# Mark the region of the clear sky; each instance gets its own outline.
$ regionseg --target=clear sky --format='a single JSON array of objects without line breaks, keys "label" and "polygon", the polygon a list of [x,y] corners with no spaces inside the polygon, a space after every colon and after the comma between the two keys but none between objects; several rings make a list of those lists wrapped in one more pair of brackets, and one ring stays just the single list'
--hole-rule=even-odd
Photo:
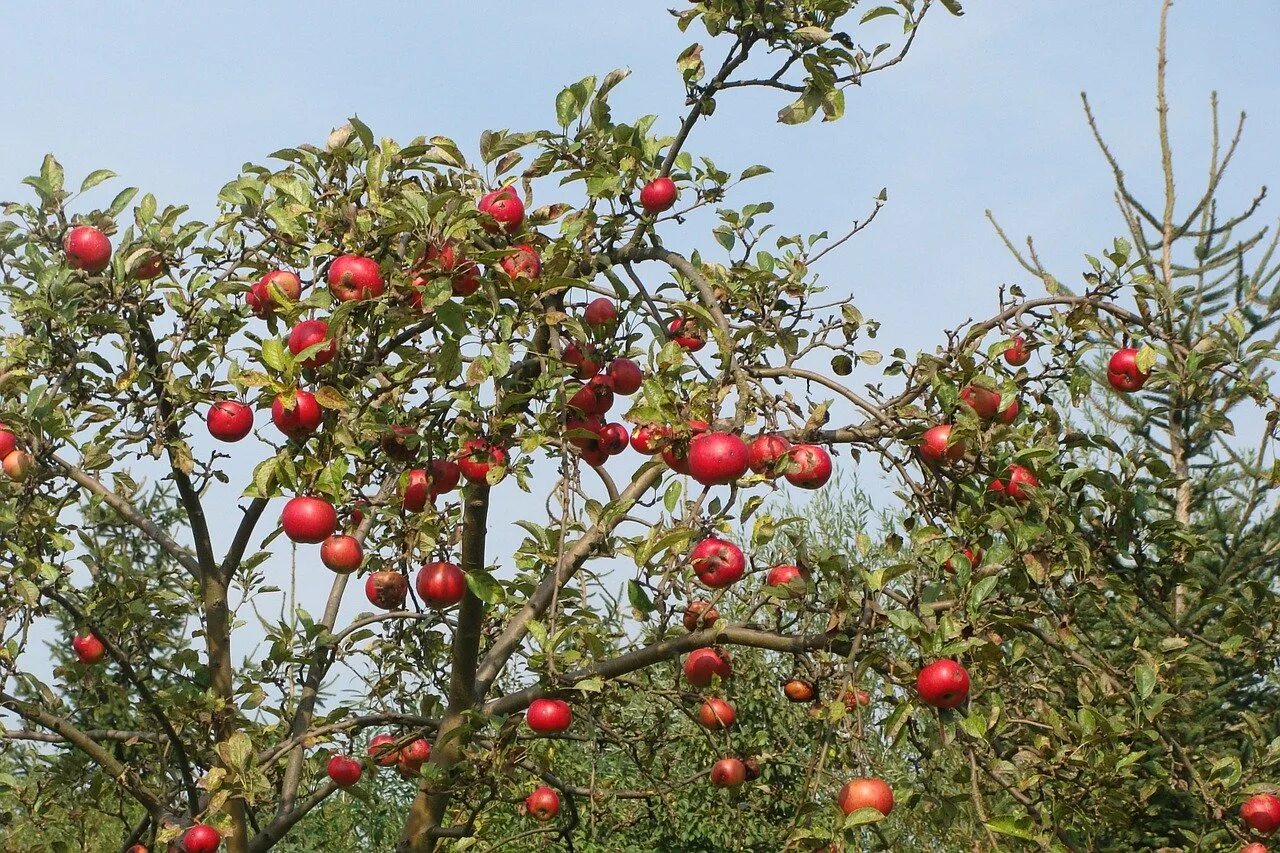
[{"label": "clear sky", "polygon": [[[108,195],[127,181],[208,216],[217,190],[245,162],[300,142],[317,142],[354,112],[385,136],[450,135],[470,151],[484,128],[530,129],[554,124],[553,96],[566,83],[626,65],[634,73],[611,98],[617,118],[656,112],[671,130],[684,100],[673,59],[696,35],[677,31],[663,1],[544,0],[540,2],[289,2],[93,3],[49,0],[0,4],[0,200],[23,195],[20,178],[37,170],[43,153],[54,151],[73,178],[105,166],[123,175],[100,192]],[[997,284],[1024,280],[982,216],[991,207],[1014,234],[1034,233],[1051,268],[1068,282],[1077,282],[1082,258],[1120,233],[1107,172],[1082,120],[1078,92],[1088,89],[1107,137],[1140,191],[1157,185],[1153,83],[1157,0],[970,0],[960,20],[936,9],[906,63],[849,94],[847,118],[834,125],[780,126],[771,118],[783,102],[772,93],[738,92],[725,95],[714,118],[697,131],[689,148],[733,169],[764,162],[776,173],[753,181],[734,203],[771,199],[779,233],[837,232],[863,213],[883,186],[890,203],[870,230],[823,262],[826,282],[883,323],[883,347],[930,348],[942,329],[993,311]],[[1228,194],[1242,199],[1276,175],[1280,117],[1280,64],[1275,61],[1280,9],[1275,0],[1178,0],[1172,19],[1170,81],[1176,159],[1189,198],[1203,179],[1210,90],[1219,89],[1226,117],[1248,107],[1251,116]]]}]

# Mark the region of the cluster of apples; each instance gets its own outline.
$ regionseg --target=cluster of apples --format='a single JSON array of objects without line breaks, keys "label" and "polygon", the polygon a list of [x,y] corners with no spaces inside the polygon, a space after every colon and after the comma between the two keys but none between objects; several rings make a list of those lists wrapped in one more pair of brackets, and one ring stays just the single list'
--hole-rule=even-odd
[{"label": "cluster of apples", "polygon": [[35,465],[35,458],[26,450],[19,448],[17,437],[5,424],[0,423],[0,468],[9,479],[16,482],[25,481],[33,472]]}]

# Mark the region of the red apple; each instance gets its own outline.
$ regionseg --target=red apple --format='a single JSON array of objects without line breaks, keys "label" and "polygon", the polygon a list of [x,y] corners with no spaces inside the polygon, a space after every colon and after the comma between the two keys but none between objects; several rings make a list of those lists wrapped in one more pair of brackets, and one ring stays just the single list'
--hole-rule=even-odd
[{"label": "red apple", "polygon": [[851,712],[855,711],[858,707],[865,707],[870,705],[871,699],[870,695],[863,690],[850,687],[845,689],[842,694],[841,699],[845,706],[847,711]]},{"label": "red apple", "polygon": [[713,786],[723,788],[732,788],[740,786],[745,781],[746,769],[742,761],[736,758],[723,758],[715,762],[710,773],[710,781]]},{"label": "red apple", "polygon": [[576,377],[584,380],[589,379],[599,373],[601,369],[601,365],[597,350],[594,344],[589,343],[581,345],[571,342],[566,346],[562,357],[564,362],[574,368]]},{"label": "red apple", "polygon": [[346,535],[331,535],[321,544],[320,557],[323,564],[328,568],[338,574],[349,574],[357,570],[363,562],[363,549],[361,543],[354,536]]},{"label": "red apple", "polygon": [[15,482],[23,482],[31,475],[35,468],[35,458],[29,453],[23,450],[13,450],[4,457],[1,467],[7,477]]},{"label": "red apple", "polygon": [[253,410],[244,403],[232,400],[226,400],[215,403],[208,411],[206,417],[207,428],[211,436],[217,440],[230,443],[239,441],[246,437],[253,428],[254,418]]},{"label": "red apple", "polygon": [[220,847],[221,835],[218,830],[210,826],[198,823],[191,826],[183,833],[181,842],[184,853],[213,853]]},{"label": "red apple", "polygon": [[458,487],[461,477],[461,470],[457,464],[449,460],[434,459],[429,462],[428,467],[431,495],[435,497],[452,491]]},{"label": "red apple", "polygon": [[437,609],[443,609],[454,605],[462,601],[467,589],[465,574],[460,567],[451,562],[436,561],[424,564],[416,577],[416,589],[425,606]]},{"label": "red apple", "polygon": [[319,350],[299,363],[305,368],[317,368],[330,362],[337,353],[337,341],[329,338],[329,324],[325,321],[316,319],[300,321],[291,331],[288,340],[288,348],[295,357],[312,346],[323,344],[328,339],[329,345]]},{"label": "red apple", "polygon": [[[983,550],[970,547],[965,547],[962,552],[969,563],[971,568],[975,568],[979,566],[983,558],[984,554]],[[944,570],[949,573],[953,573],[956,571],[950,558],[944,564]]]},{"label": "red apple", "polygon": [[988,486],[989,491],[1005,495],[1020,503],[1028,501],[1031,494],[1030,490],[1039,485],[1037,478],[1027,468],[1017,465],[1009,465],[1007,480],[993,479]]},{"label": "red apple", "polygon": [[334,298],[340,302],[373,299],[383,295],[385,282],[377,262],[371,258],[348,254],[337,257],[330,266],[327,275],[327,281],[329,289]]},{"label": "red apple", "polygon": [[790,564],[782,564],[771,567],[766,576],[766,586],[775,588],[775,591],[784,588],[794,591],[802,591],[809,575],[803,569],[796,565]]},{"label": "red apple", "polygon": [[689,472],[695,480],[704,485],[729,484],[744,476],[748,468],[748,447],[740,437],[729,433],[709,432],[696,436],[690,443],[686,459]]},{"label": "red apple", "polygon": [[560,806],[560,798],[555,789],[544,786],[534,790],[525,800],[525,807],[528,814],[540,822],[546,822],[552,820],[558,813]]},{"label": "red apple", "polygon": [[11,452],[17,448],[17,438],[4,424],[0,423],[0,461],[4,458]]},{"label": "red apple", "polygon": [[666,426],[654,424],[640,424],[632,434],[630,442],[633,449],[640,453],[647,455],[654,455],[660,453],[671,440],[671,430]]},{"label": "red apple", "polygon": [[617,319],[617,311],[613,301],[605,297],[598,297],[587,304],[585,308],[583,318],[588,325],[595,326],[604,326],[614,323]]},{"label": "red apple", "polygon": [[612,361],[608,367],[607,372],[613,383],[613,390],[618,394],[629,396],[639,390],[643,382],[643,372],[636,362],[627,358],[617,358]]},{"label": "red apple", "polygon": [[621,453],[629,446],[629,435],[625,424],[614,422],[604,426],[599,433],[599,448],[609,455],[617,455]]},{"label": "red apple", "polygon": [[401,497],[402,508],[406,512],[416,513],[423,510],[431,496],[430,479],[426,469],[415,468],[407,471],[405,483],[402,488]]},{"label": "red apple", "polygon": [[1280,826],[1280,798],[1271,793],[1262,793],[1249,797],[1240,808],[1241,820],[1254,831],[1264,836],[1271,836]]},{"label": "red apple", "polygon": [[592,466],[600,466],[608,462],[609,454],[599,446],[598,441],[589,446],[580,449],[579,454],[583,461]]},{"label": "red apple", "polygon": [[1254,842],[1247,845],[1241,849],[1240,853],[1268,853],[1266,846],[1258,842]]},{"label": "red apple", "polygon": [[766,475],[772,478],[777,476],[779,472],[779,463],[791,448],[791,443],[783,437],[775,434],[766,434],[758,436],[752,440],[748,448],[748,462],[751,470],[757,473]]},{"label": "red apple", "polygon": [[505,468],[508,460],[507,453],[503,448],[495,446],[483,439],[476,438],[465,441],[462,445],[457,464],[462,474],[468,481],[476,483],[486,483],[490,470],[496,468]]},{"label": "red apple", "polygon": [[381,734],[375,736],[370,740],[367,751],[370,758],[374,760],[379,766],[388,767],[395,765],[399,757],[399,751],[394,748],[397,738],[389,734]]},{"label": "red apple", "polygon": [[940,659],[924,667],[918,674],[916,684],[917,693],[925,704],[944,709],[955,708],[964,703],[968,697],[970,686],[970,678],[965,668],[954,660]]},{"label": "red apple", "polygon": [[272,406],[272,419],[277,428],[287,437],[296,441],[304,441],[314,433],[321,423],[323,412],[315,397],[311,392],[300,389],[294,392],[294,405],[290,408],[285,408],[282,395],[277,395]]},{"label": "red apple", "polygon": [[699,709],[698,717],[701,725],[706,728],[714,730],[732,727],[736,719],[736,712],[732,705],[722,699],[714,697],[706,700]]},{"label": "red apple", "polygon": [[539,734],[559,733],[567,730],[572,725],[572,711],[570,706],[567,702],[557,699],[539,698],[532,701],[526,712],[526,720],[531,730]]},{"label": "red apple", "polygon": [[678,193],[676,185],[670,177],[662,176],[647,183],[641,190],[639,198],[642,206],[647,213],[654,214],[664,212],[672,207],[677,199]]},{"label": "red apple", "polygon": [[282,297],[290,302],[297,301],[301,296],[302,284],[300,279],[295,273],[284,270],[274,270],[267,273],[251,286],[246,294],[246,302],[256,316],[264,318],[273,314],[283,304]]},{"label": "red apple", "polygon": [[403,608],[408,591],[408,582],[402,573],[391,570],[380,570],[372,573],[366,578],[365,587],[366,598],[374,606],[387,611],[393,611]]},{"label": "red apple", "polygon": [[[414,268],[416,273],[439,274],[449,275],[453,295],[463,297],[470,295],[480,287],[480,271],[475,263],[467,259],[455,240],[447,240],[442,243],[431,243],[419,257]],[[426,284],[419,278],[414,281],[414,286],[420,289]],[[415,291],[416,307],[421,301],[421,294]]]},{"label": "red apple", "polygon": [[796,703],[812,702],[817,696],[816,686],[809,680],[793,677],[783,684],[784,696],[790,701]]},{"label": "red apple", "polygon": [[518,244],[513,246],[510,252],[500,260],[499,265],[502,270],[510,279],[515,280],[523,279],[532,280],[539,278],[541,271],[541,259],[537,249],[528,244]]},{"label": "red apple", "polygon": [[712,648],[699,648],[690,653],[686,659],[683,668],[684,677],[689,684],[696,687],[705,687],[710,685],[717,675],[722,681],[728,679],[732,673],[731,663],[726,652]]},{"label": "red apple", "polygon": [[959,441],[950,444],[950,437],[952,430],[952,426],[948,424],[940,424],[929,428],[924,432],[920,449],[921,456],[935,463],[953,462],[962,459],[966,451],[964,443]]},{"label": "red apple", "polygon": [[492,233],[500,229],[509,233],[519,230],[525,219],[525,206],[513,186],[508,185],[488,193],[482,197],[477,206],[479,211],[488,216],[482,217],[485,229]]},{"label": "red apple", "polygon": [[718,610],[707,601],[702,599],[697,599],[690,602],[684,612],[682,619],[684,627],[690,632],[711,628],[719,618]]},{"label": "red apple", "polygon": [[156,252],[152,252],[139,261],[132,271],[132,276],[139,280],[150,281],[159,276],[165,269],[165,261],[163,256]]},{"label": "red apple", "polygon": [[431,748],[429,742],[419,737],[405,745],[400,751],[398,761],[400,765],[412,768],[416,772],[430,758]]},{"label": "red apple", "polygon": [[380,450],[391,459],[401,462],[409,462],[413,460],[420,445],[420,440],[413,428],[405,425],[392,425],[382,433],[379,439]]},{"label": "red apple", "polygon": [[604,428],[604,424],[600,418],[594,415],[566,419],[565,426],[565,438],[572,444],[583,449],[589,448],[596,445]]},{"label": "red apple", "polygon": [[311,496],[297,496],[288,501],[281,514],[281,523],[287,537],[295,543],[316,544],[322,542],[334,534],[337,526],[337,514],[333,505],[327,500]]},{"label": "red apple", "polygon": [[79,662],[85,665],[92,665],[101,662],[106,654],[105,646],[95,634],[75,635],[72,640],[72,648]]},{"label": "red apple", "polygon": [[124,853],[149,853],[148,849],[144,844],[138,843],[130,846]]},{"label": "red apple", "polygon": [[848,815],[862,808],[873,808],[888,817],[894,806],[894,798],[892,788],[880,778],[855,778],[846,783],[841,789],[838,796],[838,803],[843,813]]},{"label": "red apple", "polygon": [[668,326],[668,336],[679,346],[689,352],[696,352],[702,349],[706,344],[705,335],[692,319],[681,317],[672,320]]},{"label": "red apple", "polygon": [[746,561],[741,549],[731,542],[713,536],[702,540],[693,548],[689,555],[689,562],[699,580],[708,587],[717,589],[729,586],[741,579],[745,571]]},{"label": "red apple", "polygon": [[1030,357],[1030,351],[1023,336],[1017,335],[1012,340],[1010,345],[1003,353],[1004,360],[1011,366],[1021,366],[1027,363]]},{"label": "red apple", "polygon": [[829,480],[832,473],[832,464],[831,457],[825,449],[816,445],[803,444],[792,447],[788,452],[784,474],[788,482],[797,487],[807,489],[818,489]]},{"label": "red apple", "polygon": [[761,767],[759,761],[752,756],[742,760],[744,768],[744,781],[753,781],[760,777],[761,771]]},{"label": "red apple", "polygon": [[362,775],[363,767],[361,762],[352,757],[344,755],[333,755],[328,763],[327,768],[327,773],[330,779],[341,788],[347,788],[356,784]]},{"label": "red apple", "polygon": [[1142,389],[1149,377],[1149,373],[1142,372],[1138,365],[1138,352],[1136,348],[1129,347],[1121,349],[1114,353],[1108,361],[1107,378],[1110,385],[1116,390],[1123,393],[1129,393]]},{"label": "red apple", "polygon": [[71,228],[65,235],[63,245],[68,263],[74,268],[83,270],[90,273],[99,273],[109,265],[112,247],[110,241],[104,232],[93,226],[81,225]]}]

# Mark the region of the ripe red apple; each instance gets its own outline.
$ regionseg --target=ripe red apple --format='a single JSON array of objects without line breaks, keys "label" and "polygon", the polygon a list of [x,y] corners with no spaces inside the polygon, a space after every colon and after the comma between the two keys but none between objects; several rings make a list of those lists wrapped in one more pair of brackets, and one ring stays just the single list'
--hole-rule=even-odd
[{"label": "ripe red apple", "polygon": [[96,664],[103,660],[106,654],[105,646],[96,635],[90,633],[82,635],[75,635],[72,640],[72,648],[80,664],[87,665]]},{"label": "ripe red apple", "polygon": [[791,443],[784,437],[774,434],[766,434],[755,437],[750,443],[748,449],[748,464],[753,472],[774,478],[778,475],[780,462],[791,448]]},{"label": "ripe red apple", "polygon": [[292,329],[288,338],[288,347],[294,357],[311,347],[329,341],[329,345],[319,350],[299,363],[305,368],[317,368],[330,362],[337,353],[337,341],[329,338],[329,325],[325,320],[312,319],[301,321]]},{"label": "ripe red apple", "polygon": [[[441,243],[430,244],[419,257],[414,268],[416,273],[437,273],[449,276],[453,295],[462,297],[469,296],[480,287],[480,272],[477,265],[465,257],[455,240],[447,240]],[[415,308],[421,303],[421,294],[415,292],[416,301]],[[415,287],[421,288],[425,283],[419,284],[419,278],[414,281]]]},{"label": "ripe red apple", "polygon": [[565,363],[575,368],[575,375],[580,379],[586,380],[591,378],[600,372],[601,365],[597,350],[594,344],[589,343],[581,345],[571,342],[565,348],[562,358]]},{"label": "ripe red apple", "polygon": [[437,609],[443,609],[459,603],[466,594],[466,576],[459,566],[451,562],[436,561],[424,564],[416,577],[416,589],[425,606]]},{"label": "ripe red apple", "polygon": [[272,315],[283,304],[281,296],[291,302],[297,301],[301,296],[302,285],[301,280],[295,273],[285,270],[273,270],[268,272],[250,287],[246,294],[246,302],[255,315],[262,318]]},{"label": "ripe red apple", "polygon": [[488,217],[483,217],[485,229],[492,233],[502,230],[511,233],[519,230],[524,221],[526,207],[513,186],[508,185],[488,193],[482,197],[477,206],[479,211]]},{"label": "ripe red apple", "polygon": [[294,404],[292,408],[285,408],[282,395],[277,395],[272,406],[272,419],[274,424],[285,436],[296,441],[304,441],[314,433],[321,423],[323,412],[315,397],[311,392],[300,389],[294,392]]},{"label": "ripe red apple", "polygon": [[188,828],[183,834],[181,843],[185,853],[214,853],[220,845],[221,835],[218,830],[210,826],[197,823]]},{"label": "ripe red apple", "polygon": [[546,822],[552,820],[558,813],[560,806],[560,798],[555,789],[544,786],[534,790],[525,800],[525,807],[528,814],[540,822]]},{"label": "ripe red apple", "polygon": [[70,266],[91,273],[99,273],[109,265],[112,248],[109,240],[105,233],[93,226],[81,225],[70,229],[64,237],[63,248]]},{"label": "ripe red apple", "polygon": [[746,769],[742,761],[736,758],[723,758],[715,762],[710,773],[710,781],[713,786],[723,788],[732,788],[740,786],[745,781]]},{"label": "ripe red apple", "polygon": [[802,592],[808,575],[801,567],[791,564],[780,564],[771,568],[766,575],[765,585],[774,589],[775,593],[785,589],[789,592]]},{"label": "ripe red apple", "polygon": [[159,276],[165,269],[165,261],[163,255],[153,251],[137,263],[131,274],[138,280],[149,281]]},{"label": "ripe red apple", "polygon": [[421,512],[425,507],[431,495],[430,480],[427,469],[415,468],[406,471],[406,479],[401,494],[401,500],[403,511],[412,513]]},{"label": "ripe red apple", "polygon": [[367,257],[347,254],[340,256],[333,261],[328,270],[327,279],[329,290],[335,299],[342,302],[377,298],[383,294],[385,283],[377,262]]},{"label": "ripe red apple", "polygon": [[1271,793],[1262,793],[1249,797],[1241,807],[1240,813],[1242,821],[1254,831],[1264,836],[1271,836],[1280,826],[1280,798]]},{"label": "ripe red apple", "polygon": [[1,467],[8,478],[16,482],[22,482],[32,475],[35,468],[35,458],[29,453],[23,450],[13,450],[4,457]]},{"label": "ripe red apple", "polygon": [[253,428],[254,418],[253,411],[247,404],[234,400],[226,400],[215,403],[208,411],[206,417],[207,428],[211,436],[217,440],[230,443],[239,441],[246,437]]},{"label": "ripe red apple", "polygon": [[740,548],[731,542],[713,536],[702,540],[693,548],[689,555],[689,562],[700,581],[708,587],[715,589],[727,587],[739,580],[745,572],[746,560]]},{"label": "ripe red apple", "polygon": [[934,463],[953,462],[962,459],[966,451],[964,443],[959,441],[949,445],[952,426],[948,424],[940,424],[929,428],[924,432],[920,449],[921,456]]},{"label": "ripe red apple", "polygon": [[0,423],[0,461],[4,458],[11,452],[17,448],[17,437],[2,423]]},{"label": "ripe red apple", "polygon": [[510,252],[500,260],[499,265],[502,270],[510,279],[515,280],[523,279],[532,280],[539,278],[541,271],[541,259],[537,249],[528,244],[518,244],[513,246]]},{"label": "ripe red apple", "polygon": [[783,684],[784,696],[790,701],[796,703],[812,702],[817,696],[816,686],[810,680],[793,677]]},{"label": "ripe red apple", "polygon": [[1018,465],[1009,465],[1007,480],[993,479],[988,486],[989,491],[1002,494],[1020,503],[1025,502],[1030,499],[1030,490],[1039,485],[1037,478],[1026,468]]},{"label": "ripe red apple", "polygon": [[865,707],[870,705],[871,699],[870,695],[863,690],[850,687],[845,689],[841,696],[841,699],[845,706],[847,711],[851,712],[855,711],[858,707]]},{"label": "ripe red apple", "polygon": [[965,702],[969,695],[970,680],[966,669],[954,660],[941,659],[929,664],[919,671],[915,687],[921,699],[925,704],[940,708],[948,709],[957,707]]},{"label": "ripe red apple", "polygon": [[843,813],[848,815],[862,808],[873,808],[888,817],[894,806],[894,798],[892,788],[880,778],[855,778],[846,783],[841,789],[838,796],[838,803]]},{"label": "ripe red apple", "polygon": [[647,183],[641,190],[639,198],[642,206],[647,213],[654,214],[664,212],[672,207],[677,199],[678,191],[675,183],[670,177],[662,176]]},{"label": "ripe red apple", "polygon": [[607,368],[607,372],[613,383],[613,389],[618,395],[629,396],[639,390],[643,382],[643,372],[636,362],[627,358],[618,358],[613,360]]},{"label": "ripe red apple", "polygon": [[656,424],[640,424],[632,435],[630,441],[632,448],[638,452],[647,455],[654,455],[660,453],[671,440],[671,432],[668,427]]},{"label": "ripe red apple", "polygon": [[700,724],[704,727],[713,730],[725,729],[733,726],[736,719],[736,710],[726,701],[717,697],[713,697],[704,701],[699,710],[698,716]]},{"label": "ripe red apple", "polygon": [[711,628],[719,618],[718,610],[707,601],[702,599],[695,599],[689,603],[684,612],[682,619],[685,629],[690,632]]},{"label": "ripe red apple", "polygon": [[526,712],[526,720],[531,730],[539,734],[559,733],[567,730],[572,725],[572,711],[570,706],[567,702],[557,699],[539,698],[532,701]]},{"label": "ripe red apple", "polygon": [[583,319],[589,326],[604,326],[614,323],[618,316],[616,308],[612,300],[606,297],[599,297],[589,301],[584,310]]},{"label": "ripe red apple", "polygon": [[689,352],[696,352],[702,349],[706,344],[705,334],[691,318],[680,317],[672,320],[668,326],[668,335],[677,345]]},{"label": "ripe red apple", "polygon": [[1150,375],[1140,370],[1138,364],[1138,352],[1136,348],[1129,347],[1121,349],[1114,353],[1108,361],[1107,378],[1110,385],[1116,390],[1123,393],[1129,393],[1142,389]]},{"label": "ripe red apple", "polygon": [[424,739],[418,738],[408,743],[401,749],[398,760],[399,765],[412,768],[415,772],[429,759],[431,752],[430,743]]},{"label": "ripe red apple", "polygon": [[320,557],[323,564],[328,568],[338,574],[349,574],[356,571],[363,562],[363,549],[361,543],[353,536],[336,534],[325,539],[321,546]]},{"label": "ripe red apple", "polygon": [[[971,568],[975,568],[979,566],[985,554],[981,548],[965,547],[962,552],[969,563]],[[945,571],[949,573],[953,573],[956,571],[950,558],[943,565]]]},{"label": "ripe red apple", "polygon": [[297,496],[288,501],[281,514],[281,522],[286,536],[295,543],[316,544],[322,542],[334,534],[337,527],[337,514],[333,505],[327,500],[311,496]]},{"label": "ripe red apple", "polygon": [[609,455],[616,455],[622,453],[629,445],[629,435],[625,424],[614,422],[605,425],[599,432],[599,448]]},{"label": "ripe red apple", "polygon": [[696,687],[706,687],[712,683],[713,677],[718,676],[722,681],[728,679],[732,673],[731,663],[726,651],[707,647],[693,650],[686,659],[683,668],[684,677],[689,684]]},{"label": "ripe red apple", "polygon": [[1011,344],[1003,353],[1004,360],[1011,366],[1021,366],[1027,363],[1030,357],[1030,350],[1028,349],[1026,341],[1022,335],[1017,335],[1012,340]]},{"label": "ripe red apple", "polygon": [[428,467],[431,495],[435,497],[452,491],[458,487],[461,477],[461,470],[457,464],[449,460],[434,459],[429,462]]},{"label": "ripe red apple", "polygon": [[994,390],[975,385],[968,385],[960,392],[960,400],[971,408],[983,420],[993,420],[999,415],[1000,420],[1005,423],[1010,423],[1017,416],[1018,410],[1016,399],[1004,410],[1000,409],[1001,394]]},{"label": "ripe red apple", "polygon": [[398,761],[399,751],[394,748],[397,738],[389,734],[381,734],[373,737],[370,741],[367,752],[370,758],[374,760],[379,766],[388,767],[395,765]]},{"label": "ripe red apple", "polygon": [[361,762],[352,757],[344,755],[333,755],[327,765],[327,774],[331,780],[341,788],[347,788],[356,784],[362,775],[363,767]]},{"label": "ripe red apple", "polygon": [[579,387],[571,396],[568,401],[568,406],[587,415],[601,415],[606,413],[612,406],[614,400],[612,390],[606,384],[596,382],[601,376],[596,376],[591,379],[588,384]]},{"label": "ripe red apple", "polygon": [[690,475],[702,485],[729,484],[744,476],[748,468],[748,449],[746,443],[736,435],[720,432],[706,432],[691,439],[686,459]]},{"label": "ripe red apple", "polygon": [[609,454],[601,448],[598,443],[582,449],[579,452],[580,457],[589,465],[598,467],[608,462]]},{"label": "ripe red apple", "polygon": [[138,843],[127,848],[126,853],[149,853],[148,849],[145,845]]},{"label": "ripe red apple", "polygon": [[1268,853],[1266,846],[1259,842],[1254,842],[1247,845],[1241,849],[1240,853]]},{"label": "ripe red apple", "polygon": [[492,445],[485,439],[475,438],[464,441],[457,464],[462,474],[469,482],[484,483],[491,469],[505,467],[508,460],[507,453],[503,448]]},{"label": "ripe red apple", "polygon": [[604,428],[604,422],[594,414],[582,417],[575,417],[567,419],[565,425],[565,438],[572,444],[583,449],[593,447],[597,443]]},{"label": "ripe red apple", "polygon": [[807,489],[818,489],[829,480],[832,473],[832,460],[825,448],[815,445],[802,444],[792,447],[788,452],[784,474],[788,482],[797,487]]},{"label": "ripe red apple", "polygon": [[365,593],[368,601],[374,606],[387,611],[393,611],[403,608],[408,591],[408,580],[399,572],[391,570],[380,570],[372,573],[367,577],[365,584]]}]

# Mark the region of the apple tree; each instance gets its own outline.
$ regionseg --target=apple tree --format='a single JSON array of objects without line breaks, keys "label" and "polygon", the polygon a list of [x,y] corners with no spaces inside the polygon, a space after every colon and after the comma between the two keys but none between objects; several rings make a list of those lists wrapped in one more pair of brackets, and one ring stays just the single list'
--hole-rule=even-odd
[{"label": "apple tree", "polygon": [[[769,202],[728,205],[762,166],[731,172],[688,150],[693,131],[738,87],[780,91],[782,123],[839,119],[851,88],[904,60],[934,5],[959,14],[958,2],[745,4],[712,0],[675,11],[677,26],[707,33],[676,59],[689,96],[679,124],[664,134],[653,116],[616,121],[607,100],[625,72],[581,80],[555,97],[556,130],[485,132],[473,161],[448,137],[381,141],[354,117],[321,145],[283,149],[226,184],[211,224],[128,188],[97,209],[80,198],[112,175],[94,171],[73,194],[53,156],[27,181],[35,200],[6,204],[0,231],[0,448],[7,481],[0,492],[0,624],[7,737],[48,745],[28,755],[28,767],[75,761],[122,848],[249,851],[308,844],[308,819],[352,798],[403,801],[398,850],[532,846],[585,833],[607,848],[613,827],[668,820],[671,843],[713,844],[678,827],[689,808],[774,810],[741,843],[812,850],[839,844],[897,849],[930,841],[1090,850],[1135,802],[1169,816],[1170,845],[1244,838],[1225,810],[1273,776],[1279,756],[1249,704],[1273,676],[1274,637],[1248,628],[1248,614],[1275,616],[1273,525],[1275,268],[1267,251],[1255,271],[1214,202],[1224,154],[1203,200],[1179,219],[1170,162],[1162,216],[1118,187],[1130,236],[1093,261],[1077,293],[1025,256],[1044,296],[1006,288],[995,316],[961,325],[931,354],[872,349],[878,326],[816,279],[821,258],[867,227],[882,198],[836,239],[771,234]],[[881,533],[863,517],[812,531],[799,498],[857,462],[882,468],[902,502]],[[31,632],[53,620],[76,660],[41,674]],[[1252,406],[1257,442],[1222,441],[1235,409]],[[1106,382],[1101,418],[1132,408],[1135,417],[1087,425],[1082,414]],[[1280,805],[1264,794],[1245,811],[1260,832]],[[689,224],[713,217],[710,243],[687,251]],[[1232,726],[1212,730],[1202,715],[1230,700]],[[896,44],[871,45],[892,21],[904,33]],[[323,582],[318,614],[298,601]]]}]

